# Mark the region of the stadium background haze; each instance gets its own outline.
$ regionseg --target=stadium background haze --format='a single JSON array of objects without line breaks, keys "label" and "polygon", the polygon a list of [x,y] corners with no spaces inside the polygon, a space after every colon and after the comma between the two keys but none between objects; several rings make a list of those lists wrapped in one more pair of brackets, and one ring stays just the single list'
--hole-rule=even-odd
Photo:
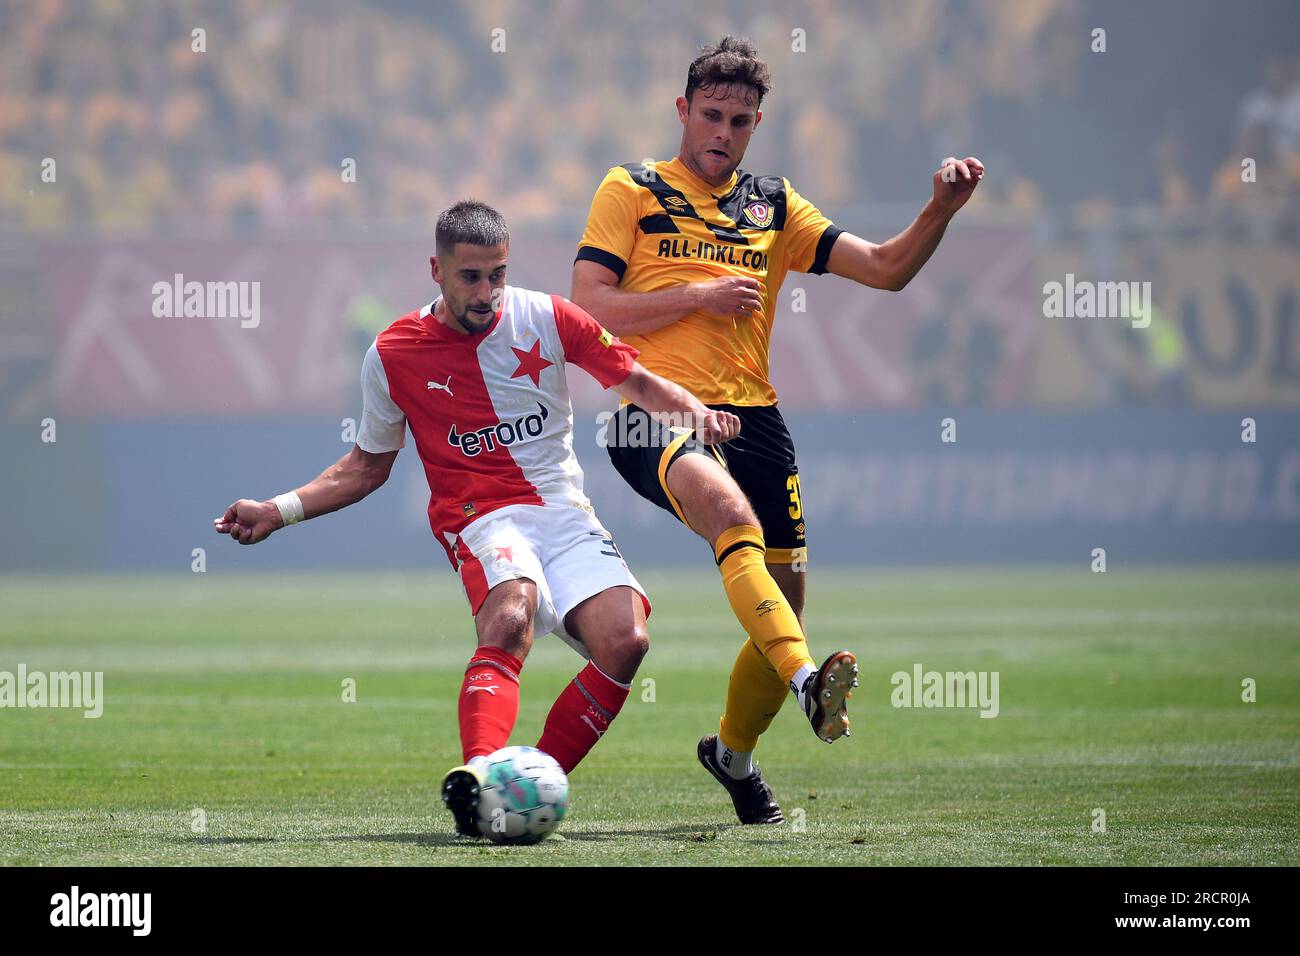
[{"label": "stadium background haze", "polygon": [[[302,479],[303,462],[330,459],[358,415],[359,356],[380,327],[434,297],[426,267],[436,213],[461,197],[481,197],[503,211],[514,232],[510,281],[567,295],[573,253],[594,188],[609,165],[675,155],[679,131],[673,103],[695,50],[741,22],[770,65],[774,85],[743,167],[783,174],[838,224],[879,242],[907,223],[924,200],[935,163],[954,151],[981,156],[992,172],[930,263],[903,294],[873,293],[836,277],[790,276],[774,330],[773,379],[798,444],[814,562],[1076,561],[1103,543],[1130,562],[1274,559],[1300,556],[1300,332],[1297,314],[1300,88],[1294,8],[1284,3],[1178,4],[1178,17],[1149,16],[1125,3],[825,3],[800,10],[760,4],[557,4],[546,13],[525,4],[436,5],[436,17],[414,3],[36,4],[5,8],[0,139],[3,309],[0,390],[7,498],[27,503],[7,520],[0,564],[9,570],[162,570],[188,565],[210,511],[237,487],[267,496]],[[440,565],[422,518],[423,479],[414,454],[400,456],[394,482],[362,506],[221,561],[242,569]],[[576,432],[594,502],[622,534],[632,561],[669,562],[691,540],[623,486],[595,445],[595,413],[610,401],[578,375]],[[1153,321],[1045,316],[1045,284],[1150,282]],[[194,317],[156,307],[155,283],[171,286],[182,282],[259,284],[258,316]],[[57,444],[41,443],[43,420],[57,423]]]},{"label": "stadium background haze", "polygon": [[[565,295],[592,194],[611,165],[675,157],[681,130],[674,105],[696,51],[727,33],[749,37],[770,67],[773,84],[741,168],[782,176],[840,227],[878,242],[920,211],[943,156],[979,156],[988,173],[930,261],[902,293],[867,290],[837,276],[788,275],[775,321],[772,378],[798,451],[809,544],[809,638],[820,652],[851,646],[863,663],[852,740],[821,748],[783,712],[759,758],[808,830],[756,838],[749,828],[693,839],[733,815],[694,757],[695,740],[713,727],[739,638],[703,544],[621,482],[597,439],[615,399],[574,368],[575,442],[593,504],[654,601],[650,652],[619,728],[575,777],[568,840],[528,851],[583,864],[695,860],[769,862],[1297,864],[1300,609],[1300,14],[1294,0],[1032,0],[527,2],[34,0],[0,5],[0,494],[0,670],[103,672],[102,718],[71,710],[0,711],[0,862],[492,862],[431,838],[435,778],[456,755],[454,696],[474,633],[461,588],[427,522],[428,485],[409,440],[386,486],[355,506],[240,548],[211,524],[236,497],[269,498],[309,480],[346,451],[357,434],[361,358],[379,330],[437,295],[428,273],[438,212],[467,197],[500,209],[511,229],[509,284]],[[1000,672],[997,719],[891,704],[890,673]],[[527,742],[574,663],[568,650],[538,638],[517,742]],[[186,283],[200,283],[204,315],[186,315]],[[1126,292],[1126,315],[1088,315]]]}]

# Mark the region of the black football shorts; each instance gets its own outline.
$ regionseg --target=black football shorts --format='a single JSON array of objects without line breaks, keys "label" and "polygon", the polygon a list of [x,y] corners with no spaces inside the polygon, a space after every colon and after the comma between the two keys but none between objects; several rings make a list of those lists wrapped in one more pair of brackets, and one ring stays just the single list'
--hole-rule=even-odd
[{"label": "black football shorts", "polygon": [[624,405],[606,425],[605,443],[613,465],[626,482],[643,497],[685,521],[681,508],[667,488],[666,476],[669,466],[683,454],[700,454],[713,457],[728,470],[752,504],[763,531],[769,563],[801,565],[806,561],[805,524],[794,445],[777,406],[742,406],[715,404],[709,408],[735,413],[741,420],[740,436],[721,446],[709,446],[697,441],[693,431],[683,428],[671,429],[653,420],[645,411],[634,405]]}]

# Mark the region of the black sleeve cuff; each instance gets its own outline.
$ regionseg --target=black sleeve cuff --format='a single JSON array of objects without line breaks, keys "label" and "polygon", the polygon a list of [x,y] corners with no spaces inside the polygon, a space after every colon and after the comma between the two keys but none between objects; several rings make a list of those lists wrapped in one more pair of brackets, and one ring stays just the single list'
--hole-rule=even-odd
[{"label": "black sleeve cuff", "polygon": [[586,260],[595,262],[613,271],[621,282],[628,265],[621,258],[604,250],[584,244],[578,251],[575,261]]},{"label": "black sleeve cuff", "polygon": [[827,264],[831,250],[837,238],[844,230],[831,223],[823,232],[818,242],[813,263],[809,270],[809,274],[820,275],[825,274],[827,270]]}]

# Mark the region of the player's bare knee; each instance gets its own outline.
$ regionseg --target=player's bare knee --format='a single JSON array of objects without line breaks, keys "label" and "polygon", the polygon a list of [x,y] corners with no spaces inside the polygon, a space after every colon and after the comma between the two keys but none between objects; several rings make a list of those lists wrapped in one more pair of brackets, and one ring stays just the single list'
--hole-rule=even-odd
[{"label": "player's bare knee", "polygon": [[642,629],[626,633],[618,639],[608,654],[607,666],[600,669],[620,683],[629,683],[637,674],[637,670],[650,648],[650,636]]},{"label": "player's bare knee", "polygon": [[499,606],[492,614],[490,619],[482,629],[479,639],[479,645],[496,647],[522,659],[531,647],[532,637],[532,610],[522,601],[509,601]]},{"label": "player's bare knee", "polygon": [[630,669],[634,672],[648,652],[650,644],[649,634],[644,622],[637,622],[622,643]]},{"label": "player's bare knee", "polygon": [[759,526],[759,522],[751,504],[740,489],[732,484],[730,488],[724,487],[715,489],[713,495],[702,502],[704,507],[698,511],[691,527],[704,537],[712,544],[727,529],[742,525]]},{"label": "player's bare knee", "polygon": [[718,500],[715,514],[721,526],[720,531],[739,525],[759,526],[758,519],[751,504],[737,486],[733,494],[729,494]]},{"label": "player's bare knee", "polygon": [[593,654],[593,660],[602,671],[615,680],[625,683],[631,681],[649,649],[649,635],[644,623],[638,622],[619,630],[606,644],[599,656]]}]

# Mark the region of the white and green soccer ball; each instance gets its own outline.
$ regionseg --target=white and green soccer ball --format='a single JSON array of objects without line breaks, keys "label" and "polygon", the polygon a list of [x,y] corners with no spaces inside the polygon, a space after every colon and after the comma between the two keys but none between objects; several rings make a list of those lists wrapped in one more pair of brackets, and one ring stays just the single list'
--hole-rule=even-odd
[{"label": "white and green soccer ball", "polygon": [[482,835],[498,844],[530,844],[538,842],[557,829],[569,808],[569,787],[567,777],[556,760],[537,748],[525,746],[508,746],[488,755],[477,809],[478,829]]}]

